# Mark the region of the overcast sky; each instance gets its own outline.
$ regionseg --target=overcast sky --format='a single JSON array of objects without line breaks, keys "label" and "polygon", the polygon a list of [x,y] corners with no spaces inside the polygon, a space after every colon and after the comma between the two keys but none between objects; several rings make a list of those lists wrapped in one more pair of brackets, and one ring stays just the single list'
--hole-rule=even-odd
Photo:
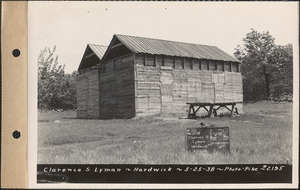
[{"label": "overcast sky", "polygon": [[29,63],[37,63],[37,58],[41,49],[48,47],[52,48],[56,44],[59,64],[66,64],[65,70],[69,73],[77,69],[87,44],[109,45],[112,38],[113,34],[120,34],[145,37],[200,44],[216,46],[233,56],[234,50],[238,44],[242,44],[242,40],[252,27],[259,32],[268,31],[275,39],[275,43],[279,45],[284,45],[291,43],[298,45],[298,2],[94,2],[81,2],[29,1],[28,13],[29,33]]}]

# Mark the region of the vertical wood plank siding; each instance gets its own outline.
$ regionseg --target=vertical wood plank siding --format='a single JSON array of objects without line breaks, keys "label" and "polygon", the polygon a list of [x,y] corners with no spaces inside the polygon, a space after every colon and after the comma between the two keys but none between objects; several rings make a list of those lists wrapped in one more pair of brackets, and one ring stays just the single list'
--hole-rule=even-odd
[{"label": "vertical wood plank siding", "polygon": [[106,119],[117,118],[131,118],[135,116],[135,94],[134,71],[134,58],[133,54],[125,56],[103,63],[105,68],[111,68],[110,65],[114,63],[120,65],[113,70],[109,69],[105,69],[105,72],[100,73],[100,118]]},{"label": "vertical wood plank siding", "polygon": [[77,85],[76,84],[77,96],[77,117],[80,118],[99,118],[99,85],[98,74],[98,70],[92,70],[89,72],[87,72],[76,77],[76,81]]}]

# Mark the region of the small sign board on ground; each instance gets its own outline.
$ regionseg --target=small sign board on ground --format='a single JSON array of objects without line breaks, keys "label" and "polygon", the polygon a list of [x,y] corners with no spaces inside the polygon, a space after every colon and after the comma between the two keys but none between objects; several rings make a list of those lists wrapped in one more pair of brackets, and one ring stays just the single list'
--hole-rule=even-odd
[{"label": "small sign board on ground", "polygon": [[229,127],[202,127],[198,128],[187,128],[186,131],[186,137],[187,149],[188,151],[192,151],[205,150],[209,152],[220,151],[225,153],[229,153],[230,151]]}]

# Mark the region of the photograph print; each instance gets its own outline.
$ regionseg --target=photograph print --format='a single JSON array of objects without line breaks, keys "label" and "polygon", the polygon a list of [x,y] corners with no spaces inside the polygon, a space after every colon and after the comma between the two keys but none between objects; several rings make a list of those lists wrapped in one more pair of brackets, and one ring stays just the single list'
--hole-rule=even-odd
[{"label": "photograph print", "polygon": [[292,187],[297,183],[298,143],[298,87],[298,55],[298,3],[294,2],[209,2],[70,2],[39,2],[28,2],[29,68],[31,75],[29,86],[35,95],[31,104],[34,109],[29,110],[36,120],[30,127],[31,145],[35,144],[28,155],[34,159],[32,165],[36,173],[31,182],[34,188],[55,183],[65,184],[82,183],[87,185],[100,183],[111,184],[190,184],[200,188],[204,185],[233,184],[237,185],[246,184],[260,185],[265,184],[274,184]]}]

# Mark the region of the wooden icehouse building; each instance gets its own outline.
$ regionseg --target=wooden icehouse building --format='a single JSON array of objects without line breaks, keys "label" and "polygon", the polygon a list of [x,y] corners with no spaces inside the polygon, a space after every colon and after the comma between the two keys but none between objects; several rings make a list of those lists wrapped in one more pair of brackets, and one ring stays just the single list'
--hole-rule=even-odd
[{"label": "wooden icehouse building", "polygon": [[[115,118],[131,118],[136,116],[151,115],[159,113],[187,113],[187,102],[239,102],[243,101],[242,85],[242,76],[240,72],[240,62],[215,46],[210,46],[178,42],[122,35],[114,35],[108,47],[95,45],[87,45],[86,49],[78,69],[77,84],[77,112],[78,118],[100,118],[104,119]],[[236,105],[241,111],[242,103]]]}]

